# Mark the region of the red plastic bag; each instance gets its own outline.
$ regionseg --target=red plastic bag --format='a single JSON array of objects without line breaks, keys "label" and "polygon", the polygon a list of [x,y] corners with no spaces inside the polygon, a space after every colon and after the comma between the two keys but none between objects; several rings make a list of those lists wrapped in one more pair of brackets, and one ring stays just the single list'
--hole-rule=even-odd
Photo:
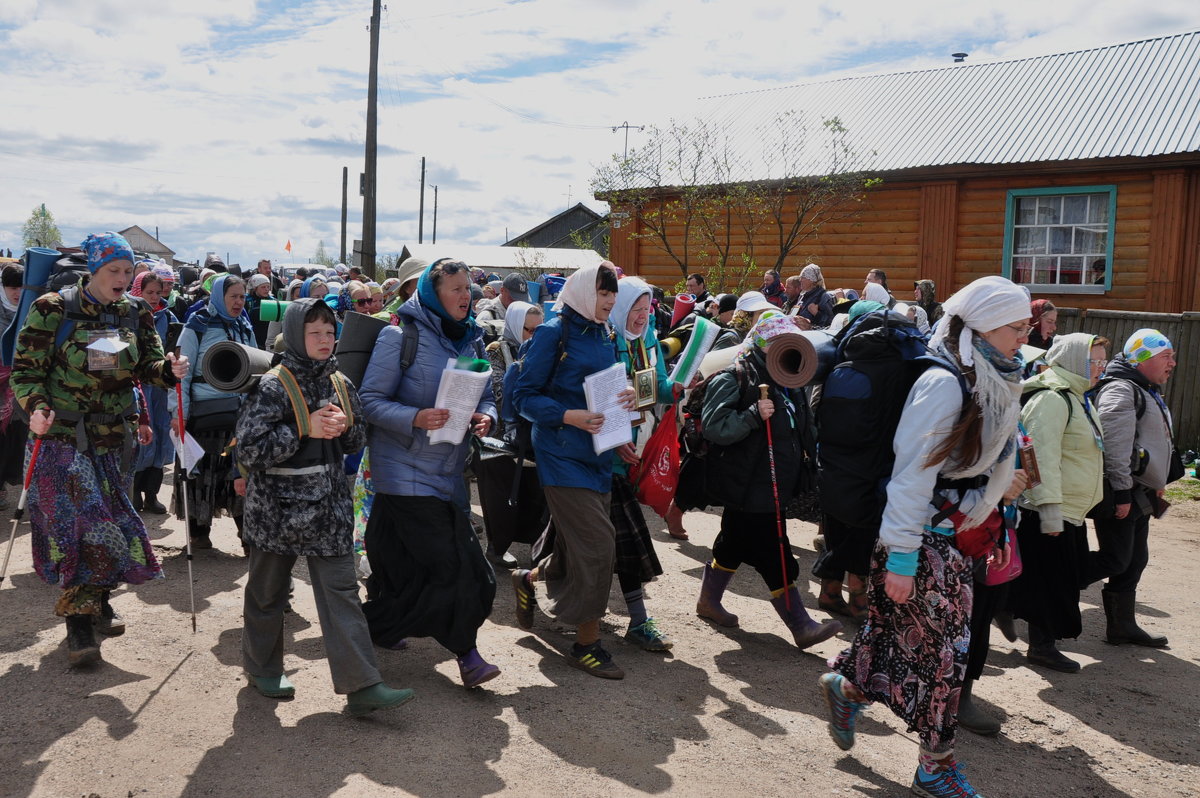
[{"label": "red plastic bag", "polygon": [[680,457],[675,406],[667,409],[643,451],[639,464],[630,472],[630,479],[633,484],[637,501],[652,508],[661,516],[665,517],[677,489],[680,467]]}]

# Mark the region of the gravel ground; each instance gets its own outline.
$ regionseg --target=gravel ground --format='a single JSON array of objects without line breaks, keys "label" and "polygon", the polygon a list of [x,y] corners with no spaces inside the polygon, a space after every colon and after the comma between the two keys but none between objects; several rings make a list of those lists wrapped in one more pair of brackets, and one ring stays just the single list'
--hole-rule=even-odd
[{"label": "gravel ground", "polygon": [[[104,642],[102,664],[87,670],[68,670],[61,621],[51,614],[56,592],[31,573],[27,525],[20,528],[9,575],[0,589],[0,718],[0,796],[125,798],[135,796],[468,796],[500,793],[527,796],[728,795],[905,796],[916,758],[916,741],[885,708],[867,710],[856,748],[843,754],[827,736],[825,707],[814,685],[828,658],[847,644],[849,631],[805,653],[795,650],[753,570],[738,573],[726,603],[741,619],[741,629],[721,630],[693,615],[703,563],[719,526],[716,514],[691,513],[686,520],[692,541],[672,542],[647,510],[666,574],[648,588],[648,607],[675,640],[673,657],[643,652],[621,639],[628,620],[616,589],[603,625],[606,644],[628,676],[617,683],[588,677],[561,660],[572,638],[540,615],[533,632],[521,631],[514,622],[512,591],[503,572],[493,615],[481,630],[480,650],[504,672],[480,690],[462,689],[453,657],[430,640],[414,640],[406,652],[378,651],[387,682],[416,689],[417,701],[359,721],[340,714],[344,699],[333,694],[305,567],[296,568],[295,612],[286,619],[286,667],[298,693],[292,702],[271,702],[247,688],[240,666],[240,608],[246,568],[230,520],[214,526],[215,550],[197,554],[193,567],[199,629],[192,634],[181,524],[150,517],[151,533],[168,579],[116,593],[113,602],[130,627],[126,635]],[[1085,665],[1077,676],[1026,668],[1023,644],[1009,645],[997,634],[977,696],[1004,724],[1002,735],[987,740],[962,731],[958,751],[972,781],[987,796],[1197,796],[1200,753],[1200,645],[1197,640],[1197,510],[1194,502],[1152,525],[1152,561],[1142,585],[1140,613],[1147,627],[1170,636],[1172,648],[1159,651],[1105,645],[1098,586],[1084,593],[1084,636],[1062,648]],[[812,563],[813,526],[792,520],[788,529],[804,573]],[[805,603],[815,607],[816,584],[810,583]]]}]

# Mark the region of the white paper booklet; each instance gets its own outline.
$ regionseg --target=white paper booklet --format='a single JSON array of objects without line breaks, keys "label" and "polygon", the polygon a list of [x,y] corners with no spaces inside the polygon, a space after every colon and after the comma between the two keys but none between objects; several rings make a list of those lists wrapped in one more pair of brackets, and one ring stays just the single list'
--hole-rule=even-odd
[{"label": "white paper booklet", "polygon": [[434,408],[449,410],[450,414],[446,424],[442,428],[429,432],[429,439],[432,444],[446,442],[456,445],[462,442],[470,426],[471,417],[475,411],[485,388],[491,387],[491,371],[481,372],[469,371],[455,368],[455,359],[450,358],[447,368],[443,370],[435,400]]},{"label": "white paper booklet", "polygon": [[598,454],[632,442],[632,427],[630,423],[630,413],[623,408],[618,400],[619,394],[628,388],[625,368],[622,363],[615,363],[613,366],[584,377],[584,386],[587,408],[590,412],[604,414],[604,420],[599,431],[592,436],[594,451]]}]

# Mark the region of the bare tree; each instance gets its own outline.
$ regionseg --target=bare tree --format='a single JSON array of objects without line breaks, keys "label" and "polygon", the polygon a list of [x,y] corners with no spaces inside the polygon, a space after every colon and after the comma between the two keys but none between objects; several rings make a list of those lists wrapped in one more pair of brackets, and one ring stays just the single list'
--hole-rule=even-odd
[{"label": "bare tree", "polygon": [[[650,143],[598,169],[592,184],[596,197],[610,201],[615,213],[632,217],[639,226],[638,238],[647,239],[676,263],[682,275],[705,268],[710,286],[743,290],[759,267],[780,269],[786,259],[828,223],[859,214],[865,192],[881,181],[865,173],[864,160],[849,142],[848,131],[837,118],[822,120],[823,140],[812,141],[801,114],[790,110],[759,131],[762,151],[758,158],[739,150],[726,128],[701,120],[685,125],[673,121],[665,131],[652,127]],[[775,242],[770,253],[756,253],[756,242],[767,237]]]}]

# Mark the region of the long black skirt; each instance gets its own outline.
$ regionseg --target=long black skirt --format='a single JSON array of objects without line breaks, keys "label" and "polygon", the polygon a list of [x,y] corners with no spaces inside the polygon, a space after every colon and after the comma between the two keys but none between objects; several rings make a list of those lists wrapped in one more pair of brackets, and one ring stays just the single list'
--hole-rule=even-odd
[{"label": "long black skirt", "polygon": [[1079,637],[1082,631],[1079,582],[1081,570],[1079,555],[1080,540],[1086,540],[1086,527],[1064,522],[1063,531],[1057,536],[1042,534],[1040,526],[1040,514],[1023,510],[1021,523],[1017,531],[1023,567],[1022,574],[1010,584],[1008,605],[1013,615],[1041,628],[1058,640]]},{"label": "long black skirt", "polygon": [[431,637],[458,656],[475,649],[478,629],[491,612],[496,590],[496,580],[465,515],[453,503],[432,497],[410,497],[376,493],[365,535],[365,544],[372,573],[367,582],[368,599],[363,607],[374,643],[390,648],[406,637]]}]

